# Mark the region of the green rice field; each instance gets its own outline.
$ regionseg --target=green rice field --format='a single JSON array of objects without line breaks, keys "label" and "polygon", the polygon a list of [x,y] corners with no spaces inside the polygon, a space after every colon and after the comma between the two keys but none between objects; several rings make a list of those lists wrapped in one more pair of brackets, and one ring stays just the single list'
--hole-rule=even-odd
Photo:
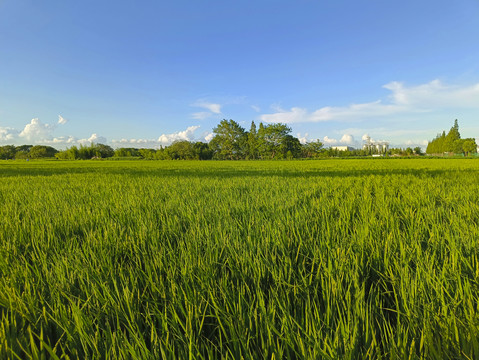
[{"label": "green rice field", "polygon": [[0,161],[0,359],[412,359],[479,359],[479,159],[340,159],[298,161]]}]

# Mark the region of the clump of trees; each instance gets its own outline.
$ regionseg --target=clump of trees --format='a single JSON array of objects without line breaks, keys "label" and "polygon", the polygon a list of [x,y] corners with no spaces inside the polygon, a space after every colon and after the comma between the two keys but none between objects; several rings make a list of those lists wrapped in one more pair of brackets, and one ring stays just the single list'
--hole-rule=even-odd
[{"label": "clump of trees", "polygon": [[[253,121],[248,132],[236,122],[232,120],[222,120],[219,125],[213,129],[214,136],[209,145],[214,159],[276,159],[297,158],[302,157],[302,146],[299,140],[295,137],[291,135],[291,128],[284,124],[278,123],[264,125],[260,123],[258,129]],[[318,155],[316,150],[321,150],[322,144],[318,147],[310,149],[310,156]]]},{"label": "clump of trees", "polygon": [[463,154],[467,156],[472,153],[477,153],[477,145],[475,139],[471,138],[461,139],[458,123],[457,119],[456,119],[453,126],[448,133],[444,131],[436,136],[433,140],[429,142],[426,151],[427,154],[439,155],[443,155],[444,153],[453,154]]},{"label": "clump of trees", "polygon": [[49,158],[53,158],[59,151],[50,146],[38,145],[24,145],[18,146],[10,145],[0,146],[0,159],[4,160],[15,159],[26,159],[30,158],[32,159]]},{"label": "clump of trees", "polygon": [[402,149],[404,148],[392,148],[387,151],[387,155],[390,156],[408,156],[406,157],[415,156],[420,156],[424,155],[421,148],[420,146],[414,148],[409,147]]},{"label": "clump of trees", "polygon": [[84,159],[105,158],[112,157],[114,154],[114,150],[110,146],[102,144],[93,144],[89,145],[90,146],[80,145],[81,147],[73,146],[63,151],[58,152],[55,156],[59,159],[71,159],[69,160],[79,159],[86,160]]}]

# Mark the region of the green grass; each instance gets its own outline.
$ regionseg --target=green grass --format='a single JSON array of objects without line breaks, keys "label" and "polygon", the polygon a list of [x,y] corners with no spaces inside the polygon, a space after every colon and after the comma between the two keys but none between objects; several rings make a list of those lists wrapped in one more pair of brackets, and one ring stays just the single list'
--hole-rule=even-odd
[{"label": "green grass", "polygon": [[119,161],[33,162],[5,161],[0,164],[0,358],[141,359],[277,358],[372,359],[479,359],[479,161],[472,159],[342,160],[255,162]]}]

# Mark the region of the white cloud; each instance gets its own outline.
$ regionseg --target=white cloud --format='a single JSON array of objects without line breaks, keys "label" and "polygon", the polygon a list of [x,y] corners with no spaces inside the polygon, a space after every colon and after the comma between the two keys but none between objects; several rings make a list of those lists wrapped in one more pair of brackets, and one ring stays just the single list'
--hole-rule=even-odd
[{"label": "white cloud", "polygon": [[186,130],[173,133],[169,134],[162,134],[157,140],[159,144],[164,145],[168,145],[175,141],[180,140],[185,140],[189,141],[193,140],[195,132],[200,126],[196,125],[197,126],[191,126],[186,129]]},{"label": "white cloud", "polygon": [[214,135],[213,133],[208,133],[208,134],[204,136],[204,140],[205,142],[209,142],[213,139]]},{"label": "white cloud", "polygon": [[[193,141],[196,139],[195,134],[196,130],[201,126],[195,125],[196,126],[191,126],[184,130],[173,133],[160,135],[157,139],[128,139],[124,138],[119,140],[112,140],[112,144],[122,147],[126,147],[130,146],[134,147],[151,148],[157,148],[161,146],[165,146],[169,145],[175,141],[184,140],[189,141]],[[207,132],[197,140],[204,141],[208,141],[212,138],[212,133]]]},{"label": "white cloud", "polygon": [[41,143],[47,143],[53,140],[52,133],[56,128],[58,124],[63,125],[68,121],[60,115],[58,117],[58,122],[55,124],[45,124],[41,122],[38,118],[33,118],[30,123],[26,124],[22,131],[18,135],[19,137],[24,139],[30,142]]},{"label": "white cloud", "polygon": [[71,136],[65,137],[67,136],[63,136],[59,137],[56,137],[52,139],[48,140],[43,140],[42,142],[46,144],[53,144],[68,145],[72,145],[77,143],[77,139],[75,137]]},{"label": "white cloud", "polygon": [[324,137],[322,141],[325,145],[330,145],[328,146],[335,145],[356,145],[355,141],[353,136],[349,134],[343,134],[340,140],[334,139],[336,138],[331,138],[327,136]]},{"label": "white cloud", "polygon": [[0,141],[11,141],[15,139],[18,135],[18,131],[12,128],[8,128],[0,127]]},{"label": "white cloud", "polygon": [[374,142],[389,142],[385,140],[384,139],[382,140],[377,140],[369,136],[369,134],[364,134],[362,137],[362,141],[365,142],[369,140],[369,141]]},{"label": "white cloud", "polygon": [[212,112],[216,114],[221,114],[221,105],[219,104],[206,104],[208,105],[204,106]]},{"label": "white cloud", "polygon": [[259,112],[261,111],[261,108],[260,107],[255,105],[251,105],[251,107],[254,111]]},{"label": "white cloud", "polygon": [[87,138],[81,138],[79,139],[73,136],[62,136],[56,137],[49,139],[45,139],[41,141],[36,142],[39,143],[51,145],[60,148],[84,145],[88,146],[92,143],[97,144],[101,143],[102,144],[107,144],[107,138],[94,133]]},{"label": "white cloud", "polygon": [[404,144],[410,147],[417,147],[415,146],[426,147],[428,144],[428,140],[406,140]]},{"label": "white cloud", "polygon": [[222,105],[217,103],[213,103],[202,100],[198,100],[190,106],[195,107],[199,107],[205,109],[209,111],[196,112],[191,115],[192,118],[202,120],[207,118],[211,116],[221,114],[221,109]]},{"label": "white cloud", "polygon": [[307,133],[305,133],[302,137],[301,133],[297,133],[297,137],[301,144],[305,144],[305,143],[309,142],[309,134]]},{"label": "white cloud", "polygon": [[337,139],[331,138],[330,138],[327,136],[326,135],[323,139],[323,143],[326,145],[338,144],[336,143],[338,143]]},{"label": "white cloud", "polygon": [[28,141],[39,141],[51,139],[51,134],[55,127],[51,125],[47,124],[43,124],[38,118],[33,118],[29,124],[25,125],[24,129],[20,132],[19,136],[26,139]]},{"label": "white cloud", "polygon": [[209,112],[216,114],[221,114],[221,104],[215,103],[211,103],[203,100],[199,100],[194,103],[190,106],[196,107],[200,107],[209,110]]},{"label": "white cloud", "polygon": [[339,141],[342,144],[350,145],[354,143],[354,137],[352,135],[348,134],[344,134]]},{"label": "white cloud", "polygon": [[92,144],[90,143],[99,144],[97,143],[105,144],[107,143],[107,139],[106,138],[95,133],[93,133],[89,138],[81,139],[77,140],[77,143],[85,145],[86,144]]},{"label": "white cloud", "polygon": [[387,98],[365,103],[356,104],[340,107],[334,107],[326,106],[309,113],[305,108],[294,107],[287,111],[277,107],[275,114],[264,114],[260,117],[262,121],[267,122],[297,123],[306,122],[339,121],[354,121],[372,118],[385,117],[408,113],[418,113],[438,111],[443,109],[462,108],[470,108],[479,109],[479,83],[469,86],[456,86],[444,85],[440,80],[434,80],[428,83],[409,87],[400,82],[390,82],[382,87],[392,92]]},{"label": "white cloud", "polygon": [[62,125],[67,123],[69,121],[60,115],[58,115],[58,124],[61,124]]},{"label": "white cloud", "polygon": [[198,113],[193,113],[191,117],[194,119],[198,119],[201,120],[205,119],[211,116],[213,114],[209,112],[196,112]]},{"label": "white cloud", "polygon": [[[431,130],[429,129],[414,129],[408,128],[404,129],[400,129],[384,127],[367,127],[363,128],[350,128],[342,129],[338,130],[339,132],[353,135],[359,139],[359,138],[363,141],[365,141],[367,136],[371,136],[371,138],[401,138],[405,139],[410,138],[417,136],[426,137],[430,136]],[[434,130],[432,134],[436,135],[436,130]]]},{"label": "white cloud", "polygon": [[302,109],[297,107],[295,107],[288,111],[282,110],[281,108],[277,108],[278,112],[271,114],[265,114],[261,115],[260,119],[265,122],[270,123],[295,123],[302,122],[309,117],[308,116],[306,109]]},{"label": "white cloud", "polygon": [[112,145],[115,147],[125,147],[146,148],[159,148],[161,144],[156,140],[158,139],[128,139],[122,138],[124,139],[116,140],[112,140]]},{"label": "white cloud", "polygon": [[396,104],[406,106],[415,106],[423,108],[437,108],[466,107],[479,108],[478,102],[479,96],[479,83],[471,86],[462,87],[458,86],[445,85],[439,80],[434,80],[428,83],[411,87],[405,87],[403,83],[399,82],[391,82],[382,87],[391,91],[390,100]]}]

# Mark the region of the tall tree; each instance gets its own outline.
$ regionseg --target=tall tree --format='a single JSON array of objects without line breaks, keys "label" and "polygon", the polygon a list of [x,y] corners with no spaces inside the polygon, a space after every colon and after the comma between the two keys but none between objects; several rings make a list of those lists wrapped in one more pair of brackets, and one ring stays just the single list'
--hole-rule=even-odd
[{"label": "tall tree", "polygon": [[476,153],[477,151],[477,145],[474,138],[469,138],[468,139],[464,139],[464,141],[462,145],[463,147],[463,151],[465,155],[466,156],[467,156],[472,153]]},{"label": "tall tree", "polygon": [[459,130],[458,120],[456,119],[453,126],[446,135],[445,131],[442,132],[442,134],[438,134],[433,140],[429,142],[425,153],[432,154],[441,154],[445,152],[456,153],[463,153],[463,142],[464,142],[461,138]]},{"label": "tall tree", "polygon": [[297,158],[301,156],[301,152],[302,148],[299,139],[289,134],[287,134],[282,138],[281,143],[279,148],[282,158],[286,158],[290,159],[293,158]]},{"label": "tall tree", "polygon": [[444,151],[448,152],[452,152],[455,153],[460,147],[462,150],[462,146],[459,146],[455,141],[460,140],[460,136],[458,123],[457,119],[456,119],[453,126],[450,130],[446,136],[444,143]]},{"label": "tall tree", "polygon": [[258,155],[259,158],[264,159],[266,155],[267,151],[265,137],[265,127],[262,122],[260,122],[256,136],[256,143]]},{"label": "tall tree", "polygon": [[260,153],[265,157],[275,158],[275,157],[282,149],[281,145],[285,142],[285,137],[290,134],[291,128],[284,124],[280,123],[272,123],[262,127],[260,123],[260,131],[258,131],[258,138],[261,138],[261,144]]},{"label": "tall tree", "polygon": [[254,121],[251,122],[250,131],[248,132],[247,147],[247,154],[248,158],[252,159],[256,159],[258,155],[258,149],[257,132],[256,125]]},{"label": "tall tree", "polygon": [[245,129],[236,122],[230,119],[230,120],[223,119],[213,130],[215,135],[210,142],[210,147],[213,151],[216,158],[221,159],[238,159],[243,158],[245,152],[246,136]]},{"label": "tall tree", "polygon": [[323,143],[321,143],[318,138],[318,140],[312,142],[308,142],[302,145],[302,156],[306,158],[311,158],[318,157],[323,147]]}]

